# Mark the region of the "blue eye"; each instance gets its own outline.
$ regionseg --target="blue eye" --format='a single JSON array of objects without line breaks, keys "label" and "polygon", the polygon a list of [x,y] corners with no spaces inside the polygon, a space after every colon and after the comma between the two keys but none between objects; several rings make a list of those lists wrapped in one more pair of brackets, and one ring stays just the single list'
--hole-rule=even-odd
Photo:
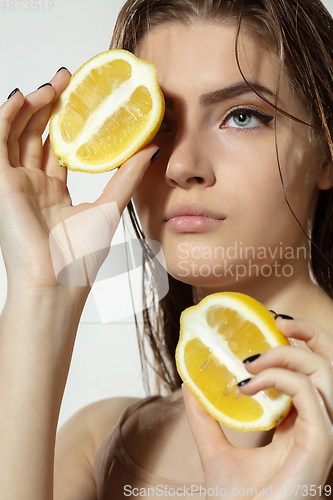
[{"label": "blue eye", "polygon": [[222,127],[227,127],[245,129],[257,128],[261,124],[267,125],[273,118],[272,116],[266,115],[255,110],[247,108],[242,109],[238,109],[231,112],[224,121]]},{"label": "blue eye", "polygon": [[258,124],[258,119],[252,115],[248,114],[241,113],[236,115],[235,115],[228,121],[231,122],[229,126],[239,127],[243,128],[247,128],[251,126],[257,126]]}]

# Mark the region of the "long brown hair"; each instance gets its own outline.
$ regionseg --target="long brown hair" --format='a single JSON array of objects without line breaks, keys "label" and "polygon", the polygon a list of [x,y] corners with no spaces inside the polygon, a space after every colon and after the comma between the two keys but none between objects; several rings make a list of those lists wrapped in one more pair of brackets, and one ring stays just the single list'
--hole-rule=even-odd
[{"label": "long brown hair", "polygon": [[[327,150],[327,157],[333,160],[333,144],[330,131],[333,115],[333,19],[319,0],[129,0],[124,4],[116,23],[110,48],[120,48],[133,52],[142,38],[153,29],[163,23],[175,21],[189,24],[198,19],[216,22],[225,18],[234,19],[238,27],[238,35],[243,21],[253,34],[279,55],[281,67],[286,69],[294,89],[306,104],[311,119],[309,124],[315,136]],[[180,386],[180,380],[176,370],[174,357],[179,335],[179,318],[182,310],[193,304],[192,287],[169,276],[169,292],[156,306],[145,310],[143,314],[144,324],[144,333],[142,337],[138,329],[140,351],[146,389],[150,392],[144,353],[144,337],[148,340],[154,355],[154,369],[157,375],[158,387],[163,387],[172,392]],[[333,269],[331,264],[333,260],[333,188],[319,192],[311,236],[311,262],[313,273],[318,283],[329,296],[333,298]],[[144,237],[131,202],[128,207],[131,220],[138,237],[143,243]],[[237,37],[234,45],[236,58],[238,54]],[[144,270],[144,281],[148,277]],[[281,180],[284,189],[282,175]]]}]

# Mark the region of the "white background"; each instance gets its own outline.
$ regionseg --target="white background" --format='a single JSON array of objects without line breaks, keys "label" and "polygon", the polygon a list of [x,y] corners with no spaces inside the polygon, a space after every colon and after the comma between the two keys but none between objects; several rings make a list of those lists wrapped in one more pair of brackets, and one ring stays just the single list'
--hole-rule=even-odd
[{"label": "white background", "polygon": [[[0,0],[0,102],[5,101],[9,93],[18,86],[25,95],[51,79],[53,75],[61,66],[65,66],[72,72],[76,71],[84,62],[96,54],[108,49],[116,17],[124,0],[53,0],[53,9],[51,0]],[[122,395],[144,396],[141,380],[139,360],[134,323],[131,318],[103,325],[99,323],[94,302],[90,296],[79,329],[70,372],[60,416],[60,424],[82,406],[99,399]],[[94,175],[69,172],[68,184],[74,205],[83,202],[93,202],[101,193],[112,173]],[[3,262],[0,254],[0,310],[4,305],[6,294],[6,276]],[[110,307],[116,307],[117,300],[130,300],[125,291],[117,289],[110,296]],[[323,1],[332,14],[333,0]]]}]

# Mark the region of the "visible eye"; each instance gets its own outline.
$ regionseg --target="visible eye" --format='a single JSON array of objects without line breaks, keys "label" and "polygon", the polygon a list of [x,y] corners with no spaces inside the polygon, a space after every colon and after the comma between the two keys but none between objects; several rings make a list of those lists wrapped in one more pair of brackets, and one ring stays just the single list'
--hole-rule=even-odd
[{"label": "visible eye", "polygon": [[228,115],[221,126],[221,128],[227,128],[229,127],[243,129],[250,129],[259,127],[262,124],[267,125],[274,117],[262,113],[256,110],[249,108],[243,108],[241,109],[237,109],[228,114]]}]

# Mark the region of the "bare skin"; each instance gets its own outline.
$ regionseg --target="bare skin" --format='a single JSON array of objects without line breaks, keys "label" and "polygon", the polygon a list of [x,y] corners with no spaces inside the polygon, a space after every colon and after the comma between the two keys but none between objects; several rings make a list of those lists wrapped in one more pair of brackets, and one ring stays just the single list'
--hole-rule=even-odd
[{"label": "bare skin", "polygon": [[[209,252],[210,259],[204,258],[209,249],[234,246],[276,248],[280,245],[295,249],[308,245],[304,235],[286,205],[278,176],[276,157],[274,122],[251,116],[252,109],[272,116],[272,108],[254,94],[246,92],[218,99],[206,97],[218,95],[218,91],[237,85],[241,79],[234,55],[235,26],[231,23],[209,25],[198,22],[188,27],[170,23],[155,30],[139,44],[138,55],[156,64],[161,87],[168,103],[165,124],[154,140],[164,151],[154,168],[148,170],[134,197],[139,216],[146,234],[162,242],[169,272],[175,277],[194,285],[196,301],[215,291],[232,290],[250,294],[271,309],[306,321],[278,321],[279,328],[289,337],[296,338],[301,349],[292,347],[280,348],[265,354],[249,366],[249,372],[258,376],[241,390],[249,395],[272,386],[292,396],[298,415],[293,412],[275,434],[271,443],[263,448],[253,448],[271,440],[272,433],[241,434],[229,429],[223,429],[207,414],[185,388],[184,395],[189,422],[198,448],[206,485],[223,487],[272,484],[275,497],[280,484],[322,484],[326,479],[332,463],[333,386],[331,360],[333,353],[333,301],[310,279],[307,259],[294,260],[292,277],[273,273],[269,277],[246,273],[237,280],[230,274],[208,274],[222,259]],[[305,227],[318,191],[332,186],[331,162],[315,147],[306,127],[280,115],[276,123],[280,162],[288,197],[299,220]],[[240,63],[247,79],[273,92],[278,68],[273,55],[264,49],[245,31],[240,44]],[[282,75],[279,96],[281,108],[288,102],[288,111],[305,121],[309,118],[303,105],[290,88],[287,76]],[[211,224],[187,216],[187,208],[174,216],[173,207],[192,202],[200,202],[213,220]],[[287,264],[283,257],[276,260],[265,259],[261,264]],[[206,273],[188,273],[184,279],[184,269],[199,269],[201,264]],[[186,243],[187,267],[179,263]],[[248,118],[241,123],[236,113],[240,108]],[[232,258],[234,264],[245,264],[239,254]],[[148,188],[153,181],[155,186],[153,194]],[[229,262],[226,257],[220,267],[227,266]]]},{"label": "bare skin", "polygon": [[[2,445],[0,455],[1,482],[0,489],[1,499],[53,499],[53,476],[55,435],[61,401],[67,377],[78,323],[91,286],[62,286],[56,279],[50,253],[49,234],[58,223],[94,207],[109,207],[108,202],[115,201],[121,214],[140,181],[157,147],[152,145],[147,147],[115,174],[95,203],[73,207],[66,184],[67,170],[58,166],[58,161],[52,154],[49,141],[42,147],[41,135],[48,121],[54,101],[67,83],[70,76],[66,70],[62,70],[51,80],[52,86],[46,86],[25,97],[18,91],[0,108],[0,183],[1,187],[0,218],[0,232],[2,252],[8,275],[8,291],[6,303],[0,318],[0,407],[0,427],[2,431]],[[91,226],[86,235],[87,246],[95,231],[98,236],[98,225],[92,219]],[[93,259],[91,263],[93,276],[101,263]]]},{"label": "bare skin", "polygon": [[[55,445],[56,425],[79,321],[90,287],[64,287],[57,282],[50,256],[48,234],[63,219],[115,200],[121,213],[133,194],[146,235],[162,242],[169,272],[178,277],[179,269],[175,246],[184,241],[191,249],[210,246],[232,245],[235,240],[254,247],[283,245],[295,248],[305,243],[304,236],[285,206],[276,168],[274,134],[271,121],[249,120],[250,131],[239,131],[242,124],[227,114],[232,108],[250,106],[268,114],[272,111],[251,95],[239,94],[235,100],[201,107],[200,96],[240,81],[231,48],[235,33],[231,25],[194,25],[190,27],[168,24],[152,33],[148,44],[143,41],[137,54],[156,63],[163,93],[174,102],[166,117],[169,129],[161,129],[155,140],[157,146],[150,145],[126,163],[112,178],[95,204],[72,206],[66,183],[66,170],[58,166],[48,143],[42,148],[41,135],[49,118],[53,102],[67,83],[69,75],[64,69],[53,78],[52,84],[25,97],[19,91],[0,108],[0,239],[8,276],[8,298],[0,319],[0,427],[2,434],[0,453],[0,498],[20,500],[95,500],[97,495],[92,471],[95,455],[104,437],[116,423],[122,411],[133,399],[117,398],[100,402],[81,410],[60,431]],[[295,261],[292,279],[255,279],[252,275],[234,283],[217,276],[189,276],[188,281],[196,287],[197,299],[216,290],[233,289],[249,293],[274,310],[302,319],[288,322],[279,319],[277,325],[286,336],[297,338],[307,349],[279,348],[263,355],[247,369],[256,377],[241,390],[248,395],[271,386],[292,396],[295,409],[275,433],[242,434],[221,428],[184,388],[185,408],[177,425],[166,439],[161,460],[152,464],[149,456],[130,446],[136,437],[136,415],[124,424],[123,435],[128,452],[135,462],[151,472],[188,482],[202,482],[207,487],[240,487],[239,478],[261,489],[263,484],[272,484],[275,490],[281,484],[324,485],[332,465],[333,433],[332,333],[333,315],[332,301],[309,278],[306,262]],[[312,210],[318,189],[328,189],[332,184],[328,161],[321,152],[316,151],[304,129],[281,118],[278,127],[282,164],[289,196],[294,202],[298,218],[305,224]],[[215,213],[216,222],[209,226],[199,220],[201,230],[189,231],[166,216],[175,204],[199,201]],[[246,36],[247,71],[268,88],[277,74],[270,54],[263,52],[254,40]],[[292,111],[302,117],[305,111],[297,100],[293,100],[286,80],[281,97],[292,104]],[[164,152],[153,166],[148,166],[159,145]],[[174,447],[180,444],[185,453],[172,460]],[[154,447],[154,435],[144,443],[147,450]],[[222,53],[209,48],[218,46],[220,40]],[[186,45],[186,57],[177,49]],[[179,390],[168,399],[180,397]],[[197,72],[199,62],[205,71]],[[189,462],[186,472],[181,465]]]}]

